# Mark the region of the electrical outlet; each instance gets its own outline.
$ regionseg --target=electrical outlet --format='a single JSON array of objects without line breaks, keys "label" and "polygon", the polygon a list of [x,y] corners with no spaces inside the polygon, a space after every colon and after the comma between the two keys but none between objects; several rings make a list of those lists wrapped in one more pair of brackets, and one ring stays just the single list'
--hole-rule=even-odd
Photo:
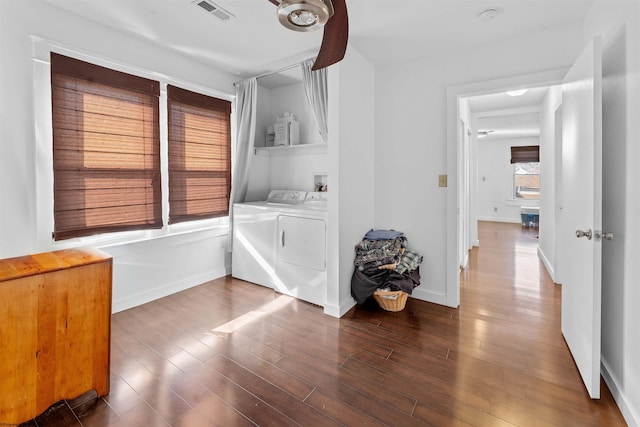
[{"label": "electrical outlet", "polygon": [[439,187],[447,187],[447,176],[446,174],[444,175],[439,175],[438,180]]}]

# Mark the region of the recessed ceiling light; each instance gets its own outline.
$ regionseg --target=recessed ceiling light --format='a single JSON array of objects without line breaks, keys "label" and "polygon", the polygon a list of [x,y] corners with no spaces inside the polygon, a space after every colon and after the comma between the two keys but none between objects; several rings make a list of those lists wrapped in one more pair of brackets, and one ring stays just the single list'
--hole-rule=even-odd
[{"label": "recessed ceiling light", "polygon": [[528,89],[524,88],[526,89],[522,89],[509,91],[505,92],[508,93],[506,94],[512,97],[516,97],[524,95],[527,91]]},{"label": "recessed ceiling light", "polygon": [[495,18],[499,13],[500,12],[498,8],[487,8],[478,12],[477,17],[482,21],[489,21]]}]

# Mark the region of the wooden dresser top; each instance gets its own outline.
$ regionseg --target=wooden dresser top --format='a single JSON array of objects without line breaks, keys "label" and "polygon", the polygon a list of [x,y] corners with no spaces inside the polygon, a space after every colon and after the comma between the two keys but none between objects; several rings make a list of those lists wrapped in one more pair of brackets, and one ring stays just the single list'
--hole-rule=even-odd
[{"label": "wooden dresser top", "polygon": [[66,269],[104,261],[111,260],[111,256],[95,248],[85,247],[81,248],[67,249],[0,260],[0,282],[28,276]]}]

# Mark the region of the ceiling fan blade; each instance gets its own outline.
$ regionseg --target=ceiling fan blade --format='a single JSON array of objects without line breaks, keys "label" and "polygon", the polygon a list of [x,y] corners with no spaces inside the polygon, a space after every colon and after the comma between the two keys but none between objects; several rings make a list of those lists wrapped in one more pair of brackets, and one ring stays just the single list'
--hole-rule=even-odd
[{"label": "ceiling fan blade", "polygon": [[343,59],[345,54],[348,40],[348,34],[349,30],[347,10],[345,0],[327,0],[333,3],[334,14],[324,26],[323,38],[319,53],[311,70],[316,70],[327,67],[338,62]]},{"label": "ceiling fan blade", "polygon": [[268,0],[268,1],[277,6],[279,6],[280,2],[279,0]]}]

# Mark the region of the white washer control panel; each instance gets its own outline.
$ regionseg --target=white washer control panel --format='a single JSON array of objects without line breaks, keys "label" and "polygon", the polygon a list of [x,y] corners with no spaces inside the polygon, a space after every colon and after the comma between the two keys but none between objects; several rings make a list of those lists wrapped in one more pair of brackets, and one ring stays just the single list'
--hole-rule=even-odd
[{"label": "white washer control panel", "polygon": [[267,198],[267,202],[272,203],[296,204],[300,204],[304,202],[307,193],[303,191],[289,190],[271,190]]}]

